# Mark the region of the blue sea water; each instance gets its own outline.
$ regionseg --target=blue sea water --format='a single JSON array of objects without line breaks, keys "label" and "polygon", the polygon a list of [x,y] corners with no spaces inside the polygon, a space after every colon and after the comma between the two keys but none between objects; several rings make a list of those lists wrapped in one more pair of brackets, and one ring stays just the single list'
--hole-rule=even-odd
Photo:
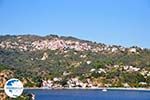
[{"label": "blue sea water", "polygon": [[100,90],[27,90],[24,92],[30,93],[34,93],[36,95],[35,100],[150,100],[150,91],[129,91],[113,90],[109,90],[106,92],[104,92]]}]

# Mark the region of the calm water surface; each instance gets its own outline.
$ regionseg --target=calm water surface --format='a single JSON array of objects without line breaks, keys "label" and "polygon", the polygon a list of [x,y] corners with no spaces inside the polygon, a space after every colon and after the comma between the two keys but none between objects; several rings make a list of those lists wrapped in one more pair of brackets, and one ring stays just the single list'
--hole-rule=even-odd
[{"label": "calm water surface", "polygon": [[24,92],[33,93],[36,95],[36,100],[150,100],[150,90],[149,92],[147,91],[124,91],[108,90],[107,92],[103,92],[100,90],[27,90]]}]

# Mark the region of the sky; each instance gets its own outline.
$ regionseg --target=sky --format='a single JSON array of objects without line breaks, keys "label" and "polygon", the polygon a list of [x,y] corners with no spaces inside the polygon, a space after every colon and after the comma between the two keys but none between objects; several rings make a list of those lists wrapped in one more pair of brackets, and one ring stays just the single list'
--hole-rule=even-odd
[{"label": "sky", "polygon": [[146,48],[150,48],[150,0],[0,0],[0,35],[7,35],[5,34],[15,35],[30,34],[39,35],[43,36],[51,34],[56,34],[60,36],[71,36],[87,40],[95,41],[99,43],[103,43],[113,45],[121,45],[127,47],[136,45],[137,46]]}]

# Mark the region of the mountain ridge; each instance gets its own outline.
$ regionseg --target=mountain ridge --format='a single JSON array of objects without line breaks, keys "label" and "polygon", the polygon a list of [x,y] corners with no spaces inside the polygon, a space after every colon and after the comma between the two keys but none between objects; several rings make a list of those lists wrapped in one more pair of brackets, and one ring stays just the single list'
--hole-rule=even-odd
[{"label": "mountain ridge", "polygon": [[[133,49],[133,47],[135,49],[143,50],[144,49],[149,49],[147,48],[142,48],[135,46],[129,47],[125,47],[118,45],[106,45],[103,43],[98,43],[86,40],[83,40],[69,36],[68,37],[55,35],[40,36],[36,35],[7,35],[3,36],[0,36],[0,43],[1,41],[0,47],[3,48],[14,48],[15,50],[15,46],[11,46],[7,47],[6,45],[12,45],[10,44],[18,46],[20,44],[18,43],[23,43],[23,42],[27,44],[24,44],[25,47],[20,47],[20,49],[22,48],[22,51],[26,49],[27,49],[28,46],[31,47],[29,46],[33,47],[31,46],[37,47],[37,45],[40,49],[40,45],[48,45],[44,48],[44,47],[41,49],[56,49],[54,50],[58,49],[69,48],[74,49],[78,50],[77,49],[85,51],[83,50],[91,50],[97,52],[105,50],[111,51],[113,52],[117,50],[117,49],[123,51],[125,51],[125,49],[130,49],[132,48],[132,49],[132,50],[130,51],[136,51],[134,50]],[[57,45],[61,47],[50,48],[52,47],[49,47],[53,45]],[[77,47],[75,47],[75,46],[79,46]],[[68,43],[71,42],[73,43]],[[72,47],[69,46],[71,45]],[[95,48],[93,47],[96,46]],[[73,44],[74,46],[73,48]],[[96,49],[97,47],[97,51]]]}]

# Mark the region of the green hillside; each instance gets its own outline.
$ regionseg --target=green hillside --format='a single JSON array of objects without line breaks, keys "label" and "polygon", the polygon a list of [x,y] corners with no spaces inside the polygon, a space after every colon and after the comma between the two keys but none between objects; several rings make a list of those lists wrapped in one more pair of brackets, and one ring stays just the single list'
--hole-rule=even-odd
[{"label": "green hillside", "polygon": [[52,80],[57,77],[62,79],[56,83],[67,87],[67,81],[72,78],[79,77],[80,81],[84,82],[89,78],[94,86],[98,86],[123,87],[127,86],[128,87],[150,87],[150,50],[141,48],[135,46],[133,47],[127,48],[120,46],[112,45],[114,46],[108,46],[104,44],[88,41],[78,39],[71,37],[61,37],[54,35],[46,36],[44,37],[28,35],[22,36],[0,36],[0,73],[4,71],[10,70],[15,73],[13,77],[18,78],[24,82],[25,86],[31,87],[35,86],[37,87],[41,86],[42,80]]}]

